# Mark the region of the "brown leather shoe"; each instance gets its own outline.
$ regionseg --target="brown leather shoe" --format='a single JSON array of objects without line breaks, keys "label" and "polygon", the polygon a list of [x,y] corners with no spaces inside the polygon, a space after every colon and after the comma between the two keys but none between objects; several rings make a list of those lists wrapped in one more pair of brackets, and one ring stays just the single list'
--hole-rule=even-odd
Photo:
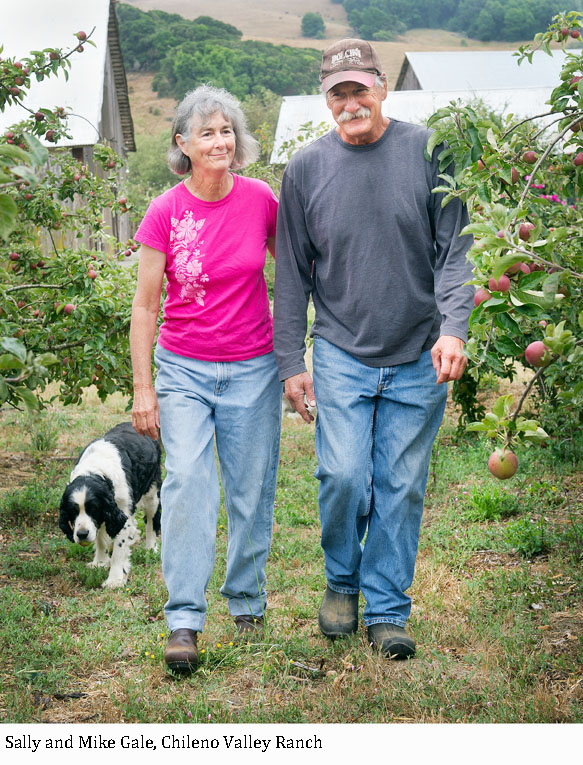
[{"label": "brown leather shoe", "polygon": [[171,633],[168,643],[164,652],[164,658],[167,665],[171,670],[178,672],[190,672],[196,668],[198,660],[197,639],[197,634],[194,630],[186,628],[179,628]]},{"label": "brown leather shoe", "polygon": [[236,616],[234,619],[239,635],[249,635],[261,632],[264,630],[264,619],[260,616],[255,616],[248,614]]}]

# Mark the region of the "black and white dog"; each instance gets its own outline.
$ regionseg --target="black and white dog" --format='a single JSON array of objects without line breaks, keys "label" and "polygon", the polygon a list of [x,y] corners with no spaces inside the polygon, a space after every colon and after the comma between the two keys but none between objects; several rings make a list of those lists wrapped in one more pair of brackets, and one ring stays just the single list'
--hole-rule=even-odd
[{"label": "black and white dog", "polygon": [[[138,541],[140,533],[134,516],[137,505],[143,508],[146,520],[146,549],[155,549],[160,527],[161,448],[158,441],[138,434],[130,423],[122,423],[113,428],[101,438],[90,443],[81,454],[72,472],[61,501],[59,523],[60,528],[71,541],[85,545],[95,542],[95,556],[90,566],[110,567],[109,575],[102,587],[113,588],[125,585],[130,567],[131,547]],[[108,553],[113,543],[111,561]]]}]

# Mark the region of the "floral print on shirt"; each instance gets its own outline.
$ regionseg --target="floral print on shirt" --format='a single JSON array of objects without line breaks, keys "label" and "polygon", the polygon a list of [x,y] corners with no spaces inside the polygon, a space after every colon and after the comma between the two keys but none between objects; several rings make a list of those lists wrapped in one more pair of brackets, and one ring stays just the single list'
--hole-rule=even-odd
[{"label": "floral print on shirt", "polygon": [[174,257],[175,275],[177,282],[181,285],[180,298],[184,303],[195,302],[204,307],[204,298],[206,294],[206,290],[203,285],[209,281],[208,275],[202,272],[202,265],[201,260],[205,255],[200,249],[204,242],[200,237],[200,233],[205,223],[205,218],[195,220],[192,210],[187,210],[181,220],[171,217],[170,248]]}]

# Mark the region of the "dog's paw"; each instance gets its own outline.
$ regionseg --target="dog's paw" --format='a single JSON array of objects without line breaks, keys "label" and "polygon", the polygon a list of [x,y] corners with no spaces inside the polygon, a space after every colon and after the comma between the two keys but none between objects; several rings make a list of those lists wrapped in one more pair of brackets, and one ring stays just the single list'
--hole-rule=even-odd
[{"label": "dog's paw", "polygon": [[105,589],[114,589],[122,587],[127,583],[127,577],[117,578],[113,578],[109,577],[108,579],[103,582],[101,586]]},{"label": "dog's paw", "polygon": [[145,549],[150,551],[157,552],[158,548],[157,538],[155,538],[151,540],[146,539],[146,541],[144,547]]},{"label": "dog's paw", "polygon": [[108,558],[109,559],[104,559],[94,560],[86,565],[91,568],[99,568],[101,567],[107,569],[110,567],[110,559]]}]

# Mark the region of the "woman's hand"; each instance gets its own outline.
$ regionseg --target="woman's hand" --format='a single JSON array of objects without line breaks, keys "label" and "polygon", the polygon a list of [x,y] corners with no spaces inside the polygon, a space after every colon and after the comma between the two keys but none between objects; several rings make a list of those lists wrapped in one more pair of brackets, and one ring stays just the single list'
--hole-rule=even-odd
[{"label": "woman's hand", "polygon": [[132,411],[132,424],[135,430],[141,435],[146,435],[157,440],[160,426],[158,401],[154,389],[152,385],[144,385],[134,388],[134,399]]}]

